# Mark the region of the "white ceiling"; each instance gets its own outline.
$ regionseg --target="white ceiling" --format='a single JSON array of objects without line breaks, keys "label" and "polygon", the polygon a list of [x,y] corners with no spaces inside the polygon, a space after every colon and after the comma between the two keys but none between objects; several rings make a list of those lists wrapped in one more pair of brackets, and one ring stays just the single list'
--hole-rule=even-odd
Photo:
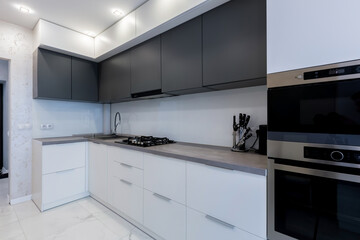
[{"label": "white ceiling", "polygon": [[[129,13],[141,5],[148,0],[18,0],[0,0],[0,19],[12,23],[32,29],[40,18],[77,31],[82,33],[91,32],[95,35],[97,35],[119,20],[122,17],[113,15],[112,13],[114,9],[121,9],[125,15]],[[19,11],[19,6],[25,6],[33,11],[30,13],[23,13]]]}]

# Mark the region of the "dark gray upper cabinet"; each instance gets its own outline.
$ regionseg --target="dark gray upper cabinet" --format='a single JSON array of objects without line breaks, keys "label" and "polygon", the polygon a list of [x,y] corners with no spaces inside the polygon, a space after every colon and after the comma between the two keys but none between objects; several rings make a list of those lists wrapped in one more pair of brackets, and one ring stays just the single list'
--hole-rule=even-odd
[{"label": "dark gray upper cabinet", "polygon": [[177,27],[161,35],[161,50],[162,58],[161,62],[162,72],[162,88],[163,92],[174,92],[172,93],[184,92],[198,89],[201,90],[202,86],[202,35],[201,30],[202,28],[201,17],[198,17]]},{"label": "dark gray upper cabinet", "polygon": [[131,93],[142,93],[161,89],[161,72],[160,35],[136,47],[131,50]]},{"label": "dark gray upper cabinet", "polygon": [[100,63],[100,102],[106,103],[119,102],[130,99],[131,95],[130,90],[131,75],[130,60],[130,52],[126,52],[117,55]]},{"label": "dark gray upper cabinet", "polygon": [[239,81],[248,82],[243,86],[265,84],[266,70],[266,0],[233,0],[225,4],[208,12],[203,15],[203,82],[205,86],[210,86],[238,82],[237,85],[228,84],[229,88],[234,87],[240,87]]},{"label": "dark gray upper cabinet", "polygon": [[33,89],[34,87],[33,96],[35,98],[54,99],[71,100],[71,58],[72,57],[43,49],[39,49],[35,51],[33,64],[34,82]]},{"label": "dark gray upper cabinet", "polygon": [[72,60],[72,100],[86,101],[97,102],[98,100],[98,76],[97,63],[73,57]]}]

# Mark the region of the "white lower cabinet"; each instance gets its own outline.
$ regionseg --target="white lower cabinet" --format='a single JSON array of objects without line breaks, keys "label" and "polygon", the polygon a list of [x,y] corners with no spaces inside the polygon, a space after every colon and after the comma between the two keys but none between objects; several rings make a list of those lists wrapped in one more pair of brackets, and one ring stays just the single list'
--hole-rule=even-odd
[{"label": "white lower cabinet", "polygon": [[262,238],[255,236],[221,220],[205,214],[201,213],[187,207],[187,240],[262,240]]},{"label": "white lower cabinet", "polygon": [[167,240],[186,240],[186,208],[185,206],[163,196],[156,193],[151,192],[147,190],[144,190],[144,225],[152,231]]},{"label": "white lower cabinet", "polygon": [[116,177],[112,177],[110,183],[111,187],[110,204],[114,206],[118,210],[122,212],[139,223],[143,223],[143,189],[128,181],[124,179]]}]

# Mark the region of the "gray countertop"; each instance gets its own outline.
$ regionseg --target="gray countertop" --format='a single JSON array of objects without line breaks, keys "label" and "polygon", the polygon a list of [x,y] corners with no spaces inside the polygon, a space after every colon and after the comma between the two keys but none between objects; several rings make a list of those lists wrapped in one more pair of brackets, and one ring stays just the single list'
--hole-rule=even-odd
[{"label": "gray countertop", "polygon": [[200,163],[212,166],[251,173],[266,176],[267,174],[267,156],[261,155],[251,152],[232,152],[229,148],[216,146],[187,143],[175,143],[171,144],[154,146],[145,148],[141,147],[123,144],[115,143],[116,139],[105,140],[82,137],[59,137],[55,138],[45,138],[33,139],[42,142],[43,145],[47,145],[67,143],[83,142],[87,141],[134,150],[158,155],[168,157],[194,162]]}]

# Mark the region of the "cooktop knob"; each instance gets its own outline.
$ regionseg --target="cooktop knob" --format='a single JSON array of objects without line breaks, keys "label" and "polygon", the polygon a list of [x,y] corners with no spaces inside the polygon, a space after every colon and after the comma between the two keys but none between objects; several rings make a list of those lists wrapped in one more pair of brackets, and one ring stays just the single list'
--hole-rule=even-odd
[{"label": "cooktop knob", "polygon": [[342,161],[344,158],[344,154],[342,152],[338,151],[332,151],[330,155],[331,159],[335,161]]}]

